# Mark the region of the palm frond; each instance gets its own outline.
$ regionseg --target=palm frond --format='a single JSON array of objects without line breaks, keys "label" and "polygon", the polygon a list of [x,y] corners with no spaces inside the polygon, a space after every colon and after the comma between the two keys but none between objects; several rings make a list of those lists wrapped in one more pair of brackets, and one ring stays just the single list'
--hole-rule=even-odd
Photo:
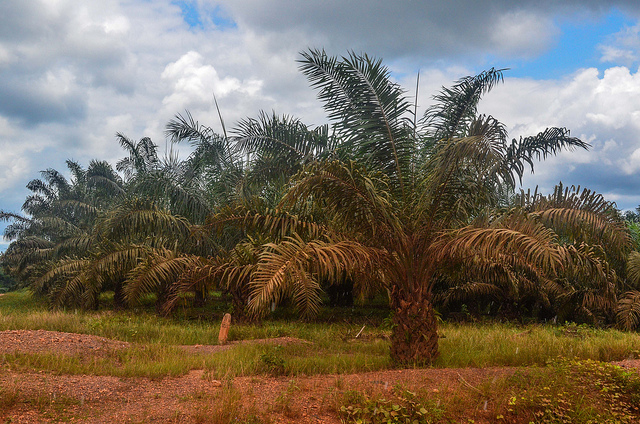
[{"label": "palm frond", "polygon": [[296,184],[284,197],[281,206],[289,207],[309,199],[313,199],[317,202],[321,202],[323,209],[339,227],[353,233],[363,232],[370,240],[380,236],[387,241],[392,234],[396,235],[402,231],[402,224],[399,217],[394,213],[395,209],[388,185],[388,179],[382,174],[368,171],[362,166],[354,162],[345,163],[338,161],[314,163],[298,175]]},{"label": "palm frond", "polygon": [[640,288],[640,252],[634,251],[629,253],[627,261],[627,280],[631,285],[633,287],[637,289]]},{"label": "palm frond", "polygon": [[629,291],[619,300],[617,308],[616,319],[619,326],[628,331],[636,329],[640,326],[640,291]]},{"label": "palm frond", "polygon": [[570,137],[570,131],[565,128],[552,127],[546,129],[535,136],[521,137],[519,140],[513,139],[511,144],[506,151],[506,160],[512,170],[519,178],[521,184],[525,169],[525,164],[530,166],[532,174],[534,169],[534,159],[538,161],[545,159],[552,155],[556,155],[563,150],[571,151],[580,148],[587,150],[591,145],[574,137]]},{"label": "palm frond", "polygon": [[308,78],[312,87],[319,90],[318,97],[323,103],[330,119],[334,121],[339,135],[364,161],[391,177],[394,184],[403,192],[405,181],[409,176],[414,147],[413,132],[410,116],[412,112],[411,105],[400,86],[391,81],[388,69],[382,65],[382,61],[368,56],[351,53],[340,60],[329,56],[323,51],[311,49],[301,54],[300,69]]},{"label": "palm frond", "polygon": [[269,243],[260,255],[256,269],[252,272],[251,289],[251,296],[249,308],[252,313],[260,316],[273,301],[277,302],[288,293],[292,293],[296,305],[302,316],[310,316],[317,313],[320,303],[318,276],[333,277],[338,273],[345,270],[349,271],[360,268],[365,268],[371,259],[372,250],[352,241],[324,242],[318,240],[307,242],[295,236],[286,239],[278,244]]},{"label": "palm frond", "polygon": [[462,258],[477,255],[484,257],[493,257],[500,254],[504,258],[511,257],[515,260],[523,260],[541,269],[549,270],[552,275],[561,268],[564,260],[563,251],[558,249],[558,241],[556,233],[543,225],[534,217],[519,213],[515,213],[506,219],[500,221],[490,227],[467,226],[459,230],[449,232],[442,236],[433,246],[433,253],[438,261],[443,261],[450,257],[457,257]]},{"label": "palm frond", "polygon": [[475,120],[477,113],[477,107],[482,95],[489,91],[497,84],[503,81],[503,71],[493,68],[477,75],[463,78],[450,88],[443,87],[438,95],[434,96],[435,104],[426,111],[423,118],[423,123],[426,129],[427,139],[432,141],[447,140],[466,136],[471,123]]},{"label": "palm frond", "polygon": [[152,293],[159,293],[168,291],[169,287],[177,281],[193,266],[202,262],[202,258],[197,256],[183,255],[175,251],[161,248],[153,250],[130,271],[127,276],[127,282],[124,288],[124,292],[127,303],[132,304],[138,302],[143,294]]}]

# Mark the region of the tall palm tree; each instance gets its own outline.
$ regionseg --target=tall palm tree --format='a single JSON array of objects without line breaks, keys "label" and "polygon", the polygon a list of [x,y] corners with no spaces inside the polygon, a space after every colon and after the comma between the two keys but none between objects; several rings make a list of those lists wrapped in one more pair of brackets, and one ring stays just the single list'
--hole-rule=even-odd
[{"label": "tall palm tree", "polygon": [[[442,247],[457,252],[464,246],[490,258],[492,249],[508,249],[523,256],[531,266],[541,270],[556,268],[562,260],[557,244],[527,217],[512,220],[510,230],[469,226],[489,210],[498,206],[506,193],[512,192],[528,166],[533,170],[533,161],[554,154],[563,149],[586,148],[587,144],[570,136],[566,129],[552,128],[533,136],[508,141],[505,127],[492,116],[477,115],[477,107],[481,97],[503,79],[501,71],[492,69],[473,77],[464,78],[435,96],[436,104],[428,110],[418,126],[412,104],[379,59],[353,53],[341,58],[330,57],[323,51],[311,50],[302,54],[300,68],[319,92],[317,97],[323,102],[342,150],[354,159],[320,160],[307,166],[298,174],[279,206],[304,213],[313,208],[322,210],[327,219],[322,239],[307,239],[295,236],[269,248],[261,257],[252,280],[251,309],[258,313],[281,293],[301,285],[300,302],[314,303],[318,275],[335,273],[336,268],[364,275],[388,288],[394,315],[391,354],[396,362],[431,362],[437,355],[436,319],[432,305],[433,287],[446,262]],[[444,241],[457,229],[466,229],[455,236],[455,242]]]}]

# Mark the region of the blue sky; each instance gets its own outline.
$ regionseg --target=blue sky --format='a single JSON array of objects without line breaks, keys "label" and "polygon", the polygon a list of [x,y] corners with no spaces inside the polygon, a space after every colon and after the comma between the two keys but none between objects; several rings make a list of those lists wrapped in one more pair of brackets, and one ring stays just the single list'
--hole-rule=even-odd
[{"label": "blue sky", "polygon": [[583,19],[559,17],[555,19],[559,34],[555,39],[551,47],[542,54],[535,57],[516,60],[507,57],[501,59],[511,64],[510,77],[529,77],[539,79],[556,79],[569,75],[577,69],[592,67],[604,71],[610,63],[602,62],[599,47],[623,28],[633,26],[636,21],[618,10],[614,9],[608,13],[595,18]]},{"label": "blue sky", "polygon": [[[402,85],[412,93],[418,69],[421,75],[419,103],[423,111],[439,87],[493,66],[510,68],[503,84],[485,97],[480,109],[505,122],[512,137],[534,134],[549,126],[564,126],[592,145],[591,151],[569,153],[537,165],[535,174],[526,177],[524,185],[549,190],[559,181],[593,188],[625,210],[640,205],[640,7],[635,0],[473,0],[371,1],[315,0],[292,2],[285,0],[105,0],[78,3],[72,0],[26,0],[18,2],[0,2],[0,161],[0,209],[17,213],[28,192],[25,185],[47,167],[65,171],[65,159],[74,159],[86,166],[94,158],[115,162],[124,155],[114,137],[119,131],[136,140],[146,136],[164,146],[164,127],[171,117],[188,109],[196,119],[220,131],[212,94],[216,94],[228,127],[263,110],[294,115],[311,125],[325,123],[325,116],[313,92],[298,71],[295,61],[300,51],[319,46],[336,55],[352,50],[382,57]],[[7,240],[0,242],[0,251],[7,247]]]}]

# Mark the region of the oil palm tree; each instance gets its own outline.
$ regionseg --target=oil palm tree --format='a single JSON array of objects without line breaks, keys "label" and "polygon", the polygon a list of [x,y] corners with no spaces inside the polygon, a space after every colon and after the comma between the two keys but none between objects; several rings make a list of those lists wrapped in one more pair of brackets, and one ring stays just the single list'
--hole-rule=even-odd
[{"label": "oil palm tree", "polygon": [[[321,208],[327,220],[320,240],[295,236],[270,246],[261,257],[252,279],[251,308],[257,314],[279,295],[302,283],[307,289],[298,301],[312,304],[318,275],[344,270],[380,283],[389,291],[394,315],[391,354],[396,362],[430,362],[438,355],[436,321],[432,305],[434,284],[445,267],[447,256],[442,254],[443,247],[452,252],[473,251],[485,258],[504,251],[520,255],[529,267],[544,272],[559,268],[563,259],[557,241],[528,214],[512,220],[507,228],[472,226],[489,210],[498,207],[505,194],[513,191],[528,166],[533,170],[533,161],[554,154],[563,149],[586,148],[587,144],[570,136],[567,129],[551,128],[537,135],[508,141],[504,126],[496,118],[477,114],[480,97],[503,79],[501,71],[492,69],[473,77],[463,78],[450,88],[443,88],[418,124],[413,106],[399,86],[391,81],[389,72],[379,59],[353,53],[341,58],[330,57],[323,51],[311,50],[302,54],[300,69],[318,91],[339,142],[338,150],[348,153],[341,158],[321,160],[307,165],[296,177],[279,207],[304,214]],[[322,241],[321,249],[313,244]]]},{"label": "oil palm tree", "polygon": [[[512,199],[510,206],[501,210],[493,210],[491,214],[476,220],[473,225],[441,238],[441,242],[448,240],[440,249],[447,265],[441,273],[436,290],[439,303],[445,307],[453,303],[475,305],[476,310],[491,304],[503,313],[517,318],[529,314],[538,318],[556,318],[562,321],[585,322],[608,325],[615,321],[616,302],[626,278],[625,262],[631,247],[629,234],[614,203],[606,201],[601,195],[579,187],[566,188],[560,183],[551,195],[546,196],[524,191]],[[516,225],[527,223],[539,233],[538,244],[544,240],[560,261],[554,270],[551,266],[540,267],[523,255],[515,255],[509,249],[501,248],[491,255],[478,251],[470,244],[459,243],[470,236],[479,236],[479,232],[509,231]]]},{"label": "oil palm tree", "polygon": [[2,257],[2,262],[13,268],[15,273],[28,283],[34,282],[46,271],[51,262],[67,257],[84,257],[91,248],[93,240],[91,234],[101,212],[110,206],[114,199],[124,192],[122,181],[109,164],[103,161],[91,161],[86,170],[77,163],[69,160],[66,164],[72,176],[69,180],[53,168],[42,172],[42,178],[31,180],[27,186],[32,192],[25,201],[22,207],[24,215],[0,211],[0,219],[12,221],[5,231],[5,238],[14,239]]}]

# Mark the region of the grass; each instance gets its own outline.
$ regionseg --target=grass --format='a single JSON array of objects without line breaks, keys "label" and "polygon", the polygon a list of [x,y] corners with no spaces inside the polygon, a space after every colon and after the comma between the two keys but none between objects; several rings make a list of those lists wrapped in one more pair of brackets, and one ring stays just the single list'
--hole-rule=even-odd
[{"label": "grass", "polygon": [[[373,326],[367,316],[359,320],[305,323],[280,320],[266,320],[259,324],[232,324],[229,340],[248,340],[288,336],[308,341],[280,346],[244,343],[214,354],[186,354],[178,345],[216,344],[219,322],[213,321],[161,318],[146,310],[118,312],[51,311],[23,291],[8,293],[0,298],[0,330],[37,329],[88,334],[131,342],[130,348],[110,352],[104,357],[92,357],[27,353],[10,353],[0,357],[3,366],[15,369],[33,369],[69,374],[91,374],[130,377],[142,376],[154,378],[182,375],[194,369],[205,369],[207,377],[216,379],[245,375],[303,375],[353,373],[393,368],[389,358],[388,329]],[[559,357],[611,361],[640,356],[640,338],[638,334],[576,326],[519,326],[507,324],[457,324],[445,323],[440,326],[440,355],[434,367],[470,367],[543,365]],[[363,321],[366,329],[358,340],[353,337],[362,329]]]},{"label": "grass", "polygon": [[[7,353],[0,355],[0,369],[7,371],[41,371],[58,374],[95,375],[160,378],[183,375],[194,369],[204,369],[204,379],[222,380],[225,389],[216,394],[203,394],[198,398],[185,397],[184,402],[194,403],[193,413],[187,417],[176,411],[175,422],[187,420],[200,423],[270,422],[269,413],[297,419],[301,411],[289,406],[295,398],[303,396],[296,376],[320,374],[341,374],[390,369],[388,329],[382,320],[363,313],[347,317],[349,310],[325,312],[330,322],[294,322],[278,317],[255,324],[231,324],[230,341],[293,336],[303,341],[281,345],[262,343],[239,343],[226,350],[211,354],[187,354],[179,345],[216,344],[220,321],[215,319],[161,318],[146,309],[122,312],[102,311],[51,311],[24,292],[12,292],[0,297],[0,330],[37,329],[89,334],[130,342],[129,347],[104,351],[100,356],[44,353]],[[499,323],[466,324],[442,323],[439,328],[441,353],[433,367],[480,367],[503,366],[525,367],[506,377],[469,384],[462,380],[455,386],[433,391],[395,386],[387,390],[344,386],[339,378],[326,394],[327,404],[345,422],[393,422],[442,423],[452,422],[573,423],[640,423],[640,377],[607,362],[640,356],[640,334],[575,325],[518,325]],[[20,409],[35,409],[43,415],[62,422],[82,408],[83,399],[52,397],[50,393],[23,392],[16,380],[0,387],[0,413]],[[242,401],[242,394],[233,387],[234,376],[287,376],[289,383],[274,400],[266,412]]]},{"label": "grass", "polygon": [[423,424],[461,422],[468,423],[482,422],[501,423],[570,423],[576,424],[635,423],[640,422],[640,376],[637,372],[625,370],[617,366],[592,360],[572,360],[563,359],[551,362],[547,367],[522,368],[512,375],[498,380],[482,382],[478,387],[462,384],[440,391],[410,390],[399,385],[386,392],[364,392],[358,389],[343,390],[334,394],[333,405],[344,423],[410,423]]},{"label": "grass", "polygon": [[75,415],[75,409],[83,404],[83,399],[78,399],[68,396],[60,395],[49,393],[41,389],[25,392],[21,389],[19,381],[13,379],[0,387],[0,416],[13,408],[23,407],[36,410],[45,417],[52,418],[58,421],[69,421]]},{"label": "grass", "polygon": [[597,329],[572,324],[560,326],[542,325],[517,326],[505,324],[468,324],[462,325],[446,324],[440,327],[440,348],[441,354],[434,366],[441,367],[468,367],[544,365],[551,360],[561,357],[607,361],[621,360],[631,357],[640,358],[640,335],[636,333],[619,331],[612,329]]}]

